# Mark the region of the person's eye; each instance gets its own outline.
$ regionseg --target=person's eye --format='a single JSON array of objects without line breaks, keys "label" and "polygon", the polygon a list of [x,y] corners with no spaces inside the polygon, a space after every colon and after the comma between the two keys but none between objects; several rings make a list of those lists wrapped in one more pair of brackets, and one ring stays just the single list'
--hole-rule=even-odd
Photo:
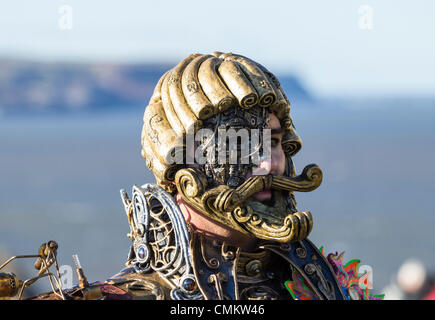
[{"label": "person's eye", "polygon": [[275,147],[279,145],[280,141],[280,139],[276,138],[272,138],[271,141],[271,147]]}]

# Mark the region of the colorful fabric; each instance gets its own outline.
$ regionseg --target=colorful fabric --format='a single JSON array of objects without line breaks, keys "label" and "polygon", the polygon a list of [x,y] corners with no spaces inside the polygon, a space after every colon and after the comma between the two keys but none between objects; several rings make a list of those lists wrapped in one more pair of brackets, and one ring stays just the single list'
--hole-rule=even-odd
[{"label": "colorful fabric", "polygon": [[[343,261],[344,251],[340,255],[336,252],[335,254],[331,253],[325,256],[323,247],[321,246],[320,251],[326,258],[332,267],[343,292],[348,300],[352,300],[356,299],[363,300],[383,300],[384,294],[377,295],[370,293],[370,288],[368,280],[369,273],[359,276],[358,271],[360,260],[354,259],[344,264]],[[317,300],[317,296],[307,283],[299,272],[295,271],[292,274],[292,280],[284,283],[294,300]]]},{"label": "colorful fabric", "polygon": [[285,284],[286,288],[288,289],[294,300],[317,300],[317,298],[315,294],[305,281],[305,280],[299,272],[295,271],[293,271],[292,276],[293,281],[286,281]]}]

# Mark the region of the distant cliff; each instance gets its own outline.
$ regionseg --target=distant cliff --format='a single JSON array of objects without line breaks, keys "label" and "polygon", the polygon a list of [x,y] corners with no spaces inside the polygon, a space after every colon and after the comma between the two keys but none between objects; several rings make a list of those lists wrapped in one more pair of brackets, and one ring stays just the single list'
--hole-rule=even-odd
[{"label": "distant cliff", "polygon": [[[27,113],[36,113],[78,111],[82,110],[91,111],[105,110],[122,107],[141,106],[146,105],[160,76],[173,66],[158,64],[97,64],[51,63],[33,62],[20,60],[0,59],[0,110],[2,114]],[[297,78],[291,75],[279,77],[281,83],[291,100],[310,99],[309,95]]]}]

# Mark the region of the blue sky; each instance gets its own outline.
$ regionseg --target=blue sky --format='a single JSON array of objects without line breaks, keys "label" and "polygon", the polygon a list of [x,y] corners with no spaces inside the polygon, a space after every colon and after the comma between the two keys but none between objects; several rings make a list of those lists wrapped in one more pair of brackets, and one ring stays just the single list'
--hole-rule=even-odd
[{"label": "blue sky", "polygon": [[[276,74],[293,72],[300,76],[306,85],[318,95],[433,95],[435,91],[435,2],[430,0],[402,1],[381,0],[365,1],[343,0],[269,1],[167,1],[163,2],[131,0],[122,1],[98,0],[29,1],[15,0],[0,3],[0,56],[54,60],[137,62],[175,62],[194,52],[230,51],[246,55],[260,62]],[[60,29],[59,21],[64,14],[58,11],[62,5],[68,5],[72,10],[72,30]]]}]

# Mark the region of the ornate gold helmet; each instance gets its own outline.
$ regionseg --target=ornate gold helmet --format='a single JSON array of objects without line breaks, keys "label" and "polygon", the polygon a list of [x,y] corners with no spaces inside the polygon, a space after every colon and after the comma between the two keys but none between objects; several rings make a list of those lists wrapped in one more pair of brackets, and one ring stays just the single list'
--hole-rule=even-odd
[{"label": "ornate gold helmet", "polygon": [[[296,176],[292,158],[300,149],[302,144],[295,130],[290,114],[290,104],[277,78],[263,66],[243,56],[230,53],[215,52],[211,55],[192,54],[163,75],[157,85],[144,114],[142,136],[142,153],[148,167],[154,174],[158,184],[171,194],[178,192],[189,205],[215,220],[241,232],[263,239],[287,242],[304,239],[312,229],[312,218],[310,212],[297,212],[293,191],[312,191],[320,185],[323,172],[315,165],[308,165],[300,176]],[[270,113],[274,113],[280,121],[283,132],[282,145],[286,158],[286,169],[283,176],[263,175],[251,175],[258,162],[255,158],[243,156],[240,149],[258,142],[248,155],[258,154],[258,160],[267,153],[267,126]],[[220,137],[221,130],[253,133],[256,129],[262,132],[257,139],[237,139],[234,149],[226,150],[227,137]],[[256,201],[251,196],[257,192],[270,189],[273,193],[273,201],[267,204]],[[228,154],[235,154],[238,161],[232,162],[228,160]],[[221,158],[222,150],[225,157]]]}]

